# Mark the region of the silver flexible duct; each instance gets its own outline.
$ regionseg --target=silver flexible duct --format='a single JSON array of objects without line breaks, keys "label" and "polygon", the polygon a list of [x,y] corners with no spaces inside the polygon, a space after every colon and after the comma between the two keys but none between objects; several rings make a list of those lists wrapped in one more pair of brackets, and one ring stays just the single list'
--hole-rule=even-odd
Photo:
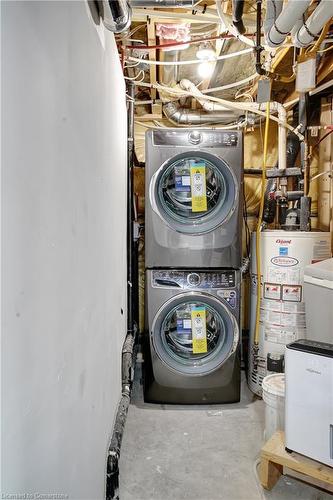
[{"label": "silver flexible duct", "polygon": [[217,111],[211,112],[207,112],[203,110],[194,110],[182,107],[178,102],[169,102],[163,106],[163,111],[168,120],[175,124],[186,125],[199,125],[207,123],[217,123],[228,124],[235,121],[237,118],[237,111],[236,113],[232,110]]},{"label": "silver flexible duct", "polygon": [[105,28],[114,33],[120,33],[128,29],[131,23],[131,9],[127,1],[128,0],[103,0],[99,2],[100,10],[100,14]]}]

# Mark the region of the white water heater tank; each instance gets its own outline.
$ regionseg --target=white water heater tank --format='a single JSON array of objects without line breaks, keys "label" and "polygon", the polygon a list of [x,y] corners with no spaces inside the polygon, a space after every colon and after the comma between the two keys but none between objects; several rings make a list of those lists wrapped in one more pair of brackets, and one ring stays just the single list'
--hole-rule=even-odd
[{"label": "white water heater tank", "polygon": [[312,232],[269,230],[262,232],[260,237],[261,245],[261,283],[260,287],[261,299],[258,348],[254,349],[258,281],[256,261],[256,233],[252,233],[251,246],[251,291],[249,364],[248,383],[251,390],[261,396],[262,392],[261,384],[264,377],[270,373],[282,371],[284,358],[285,345],[301,338],[306,338],[304,297],[303,288],[304,267],[309,264],[323,260],[331,257],[331,236],[329,232]]}]

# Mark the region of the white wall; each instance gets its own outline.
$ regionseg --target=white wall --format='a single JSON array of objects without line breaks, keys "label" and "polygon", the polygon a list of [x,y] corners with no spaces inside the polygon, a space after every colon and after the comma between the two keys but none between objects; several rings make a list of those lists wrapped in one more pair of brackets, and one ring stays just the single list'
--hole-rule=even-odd
[{"label": "white wall", "polygon": [[120,356],[126,325],[126,113],[123,82],[113,35],[108,32],[104,34],[105,49],[84,1],[8,1],[1,3],[2,45],[2,307],[2,494],[36,493],[63,494],[72,499],[101,499],[104,495],[106,455],[121,387]]}]

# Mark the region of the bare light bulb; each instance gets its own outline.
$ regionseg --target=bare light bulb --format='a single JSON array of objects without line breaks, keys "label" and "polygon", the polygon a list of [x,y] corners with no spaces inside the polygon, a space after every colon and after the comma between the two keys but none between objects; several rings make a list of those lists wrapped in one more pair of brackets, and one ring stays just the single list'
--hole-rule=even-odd
[{"label": "bare light bulb", "polygon": [[196,53],[196,57],[201,60],[205,61],[206,60],[212,60],[216,59],[216,54],[214,49],[211,43],[209,42],[204,42],[200,44]]},{"label": "bare light bulb", "polygon": [[198,74],[201,78],[205,79],[210,77],[211,76],[212,76],[214,69],[214,64],[211,63],[213,62],[204,61],[198,65]]}]

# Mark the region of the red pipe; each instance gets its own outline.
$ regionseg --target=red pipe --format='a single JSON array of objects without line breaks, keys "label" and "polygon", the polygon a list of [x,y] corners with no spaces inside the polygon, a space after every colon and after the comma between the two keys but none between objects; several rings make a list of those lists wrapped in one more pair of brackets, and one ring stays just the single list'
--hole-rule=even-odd
[{"label": "red pipe", "polygon": [[[236,38],[238,38],[231,34],[223,34],[218,36],[210,37],[206,37],[194,40],[191,40],[183,42],[173,42],[164,44],[152,45],[136,45],[126,46],[125,48],[129,50],[138,49],[145,49],[143,50],[152,49],[159,49],[171,47],[176,47],[181,45],[185,45],[199,43],[205,41],[224,39]],[[248,34],[250,35],[245,35],[250,38],[255,36],[255,34]]]}]

